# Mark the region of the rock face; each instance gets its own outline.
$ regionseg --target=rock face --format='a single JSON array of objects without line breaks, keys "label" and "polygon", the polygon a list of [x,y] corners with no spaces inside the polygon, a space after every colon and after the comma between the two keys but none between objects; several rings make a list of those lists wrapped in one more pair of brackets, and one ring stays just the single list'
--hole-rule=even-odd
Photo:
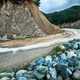
[{"label": "rock face", "polygon": [[80,29],[80,20],[77,20],[77,21],[70,23],[66,23],[62,25],[61,24],[61,28],[69,28]]},{"label": "rock face", "polygon": [[22,5],[12,4],[12,3],[8,1],[7,3],[3,5],[0,11],[0,34],[5,34],[5,33],[9,34],[13,34],[22,35],[23,37],[23,35],[38,36],[43,36],[46,34],[40,29],[39,28],[33,19],[33,18],[28,8],[26,6],[26,9],[24,5]]}]

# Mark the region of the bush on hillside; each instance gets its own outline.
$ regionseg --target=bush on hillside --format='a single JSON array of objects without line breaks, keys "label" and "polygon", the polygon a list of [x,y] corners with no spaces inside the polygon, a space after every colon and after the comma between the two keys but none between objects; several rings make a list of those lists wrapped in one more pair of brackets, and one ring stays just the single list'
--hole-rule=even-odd
[{"label": "bush on hillside", "polygon": [[39,6],[40,3],[38,2],[41,0],[33,0],[34,3]]}]

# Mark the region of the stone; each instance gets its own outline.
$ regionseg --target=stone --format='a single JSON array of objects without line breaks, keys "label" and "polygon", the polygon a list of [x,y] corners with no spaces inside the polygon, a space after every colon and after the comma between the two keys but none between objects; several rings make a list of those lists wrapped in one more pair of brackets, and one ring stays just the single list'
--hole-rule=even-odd
[{"label": "stone", "polygon": [[50,80],[56,80],[57,78],[57,73],[55,68],[49,68],[47,75],[47,79]]},{"label": "stone", "polygon": [[78,68],[80,68],[80,62],[79,60],[77,67]]},{"label": "stone", "polygon": [[37,66],[36,69],[37,71],[43,74],[45,74],[46,73],[48,69],[47,66]]},{"label": "stone", "polygon": [[55,67],[58,63],[55,61],[52,62],[52,67]]},{"label": "stone", "polygon": [[13,77],[15,73],[13,72],[11,73],[5,72],[1,73],[0,72],[0,77]]},{"label": "stone", "polygon": [[37,66],[36,70],[34,70],[33,74],[38,80],[39,78],[39,80],[44,78],[47,71],[48,70],[46,66]]},{"label": "stone", "polygon": [[63,50],[65,50],[65,46],[64,45],[60,45],[60,48]]},{"label": "stone", "polygon": [[52,55],[51,57],[50,55],[46,57],[45,60],[45,65],[49,67],[52,66]]},{"label": "stone", "polygon": [[78,47],[80,50],[80,40],[78,43]]},{"label": "stone", "polygon": [[24,77],[25,76],[26,78],[27,74],[27,71],[25,70],[20,70],[16,73],[16,77]]},{"label": "stone", "polygon": [[36,79],[40,80],[44,78],[45,76],[46,75],[38,72],[39,71],[34,71],[34,73],[33,73]]},{"label": "stone", "polygon": [[78,49],[79,47],[77,41],[73,46],[74,49]]},{"label": "stone", "polygon": [[58,75],[60,75],[65,79],[67,79],[70,75],[68,71],[67,70],[67,66],[58,64],[58,65],[55,66],[56,70]]},{"label": "stone", "polygon": [[57,78],[57,80],[63,80],[62,76],[59,75]]},{"label": "stone", "polygon": [[64,45],[66,49],[72,49],[72,44],[70,44],[69,42],[67,43],[62,44]]},{"label": "stone", "polygon": [[59,64],[63,65],[68,66],[68,62],[66,60],[62,59],[60,59],[58,63]]},{"label": "stone", "polygon": [[27,71],[25,70],[19,70],[16,74],[16,79],[19,80],[27,80]]},{"label": "stone", "polygon": [[30,71],[34,70],[36,67],[36,63],[33,61],[28,67],[27,69]]},{"label": "stone", "polygon": [[67,58],[76,57],[78,56],[75,54],[75,51],[70,49],[71,50],[67,51]]},{"label": "stone", "polygon": [[80,80],[80,70],[75,70],[73,74],[73,78],[78,79],[76,80]]},{"label": "stone", "polygon": [[14,37],[14,35],[7,35],[7,39],[13,40],[17,37]]},{"label": "stone", "polygon": [[1,40],[8,40],[7,37],[7,35],[3,35],[3,37],[1,34],[0,39]]},{"label": "stone", "polygon": [[15,80],[17,79],[13,77],[11,80]]},{"label": "stone", "polygon": [[68,78],[64,80],[72,80],[68,77]]},{"label": "stone", "polygon": [[80,61],[80,54],[79,52],[77,56],[78,58]]},{"label": "stone", "polygon": [[29,79],[35,78],[34,77],[33,72],[35,71],[27,71],[27,76],[25,76]]},{"label": "stone", "polygon": [[71,66],[76,67],[79,63],[78,59],[75,57],[70,57],[72,58],[68,59],[68,65]]},{"label": "stone", "polygon": [[56,57],[52,60],[55,61],[57,64],[59,61],[59,57],[58,56],[54,56]]},{"label": "stone", "polygon": [[34,62],[38,65],[43,65],[45,63],[45,59],[43,57],[41,57],[39,58]]},{"label": "stone", "polygon": [[68,68],[67,69],[67,73],[68,71],[69,75],[72,75],[72,71]]},{"label": "stone", "polygon": [[17,80],[29,80],[25,77],[18,77]]},{"label": "stone", "polygon": [[63,53],[60,55],[61,59],[67,60],[67,57],[65,53]]},{"label": "stone", "polygon": [[7,77],[4,77],[0,79],[1,80],[11,80],[11,79]]},{"label": "stone", "polygon": [[65,55],[64,53],[58,56],[58,64],[65,65],[67,66],[68,65],[66,53]]}]

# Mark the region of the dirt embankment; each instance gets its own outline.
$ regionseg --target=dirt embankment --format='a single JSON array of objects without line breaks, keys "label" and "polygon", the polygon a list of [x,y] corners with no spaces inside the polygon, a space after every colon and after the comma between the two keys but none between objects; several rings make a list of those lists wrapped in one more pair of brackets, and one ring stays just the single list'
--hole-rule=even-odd
[{"label": "dirt embankment", "polygon": [[33,18],[39,27],[42,31],[48,34],[55,34],[60,32],[60,30],[59,26],[55,25],[50,23],[44,15],[40,12],[38,8],[34,3],[29,3],[31,4],[26,3],[28,7],[31,11]]},{"label": "dirt embankment", "polygon": [[8,34],[12,34],[23,35],[40,36],[44,36],[46,34],[51,34],[55,33],[55,34],[59,32],[60,32],[60,31],[59,27],[50,23],[39,10],[37,6],[34,4],[30,2],[29,4],[28,0],[25,4],[24,6],[24,4],[20,5],[14,4],[9,1],[7,1],[7,3],[2,5],[0,12],[0,34],[6,34],[4,33]]}]

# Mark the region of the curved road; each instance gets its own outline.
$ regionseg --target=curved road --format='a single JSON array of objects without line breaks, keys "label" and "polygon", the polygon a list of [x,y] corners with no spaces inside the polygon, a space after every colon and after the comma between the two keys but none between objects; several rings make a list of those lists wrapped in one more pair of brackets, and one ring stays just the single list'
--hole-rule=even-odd
[{"label": "curved road", "polygon": [[80,38],[80,30],[78,29],[69,29],[66,28],[62,30],[65,30],[65,33],[54,35],[56,36],[52,35],[42,38],[38,38],[35,42],[35,44],[33,43],[29,45],[28,46],[26,42],[26,46],[21,47],[9,48],[0,48],[0,53],[9,51],[13,51],[14,52],[20,50],[26,50],[38,48],[51,46],[52,45],[56,43],[65,42],[71,40],[75,38]]},{"label": "curved road", "polygon": [[29,63],[34,59],[37,57],[46,55],[54,48],[52,47],[56,47],[54,46],[59,43],[64,42],[71,40],[75,38],[78,38],[76,39],[80,38],[80,31],[76,29],[64,29],[65,31],[65,33],[54,35],[56,36],[52,35],[42,38],[39,38],[35,41],[37,41],[34,45],[34,43],[30,45],[22,46],[24,47],[9,48],[0,48],[0,68],[5,67],[10,67],[8,68],[12,67],[11,68],[16,66],[16,67],[21,65],[25,65]]}]

